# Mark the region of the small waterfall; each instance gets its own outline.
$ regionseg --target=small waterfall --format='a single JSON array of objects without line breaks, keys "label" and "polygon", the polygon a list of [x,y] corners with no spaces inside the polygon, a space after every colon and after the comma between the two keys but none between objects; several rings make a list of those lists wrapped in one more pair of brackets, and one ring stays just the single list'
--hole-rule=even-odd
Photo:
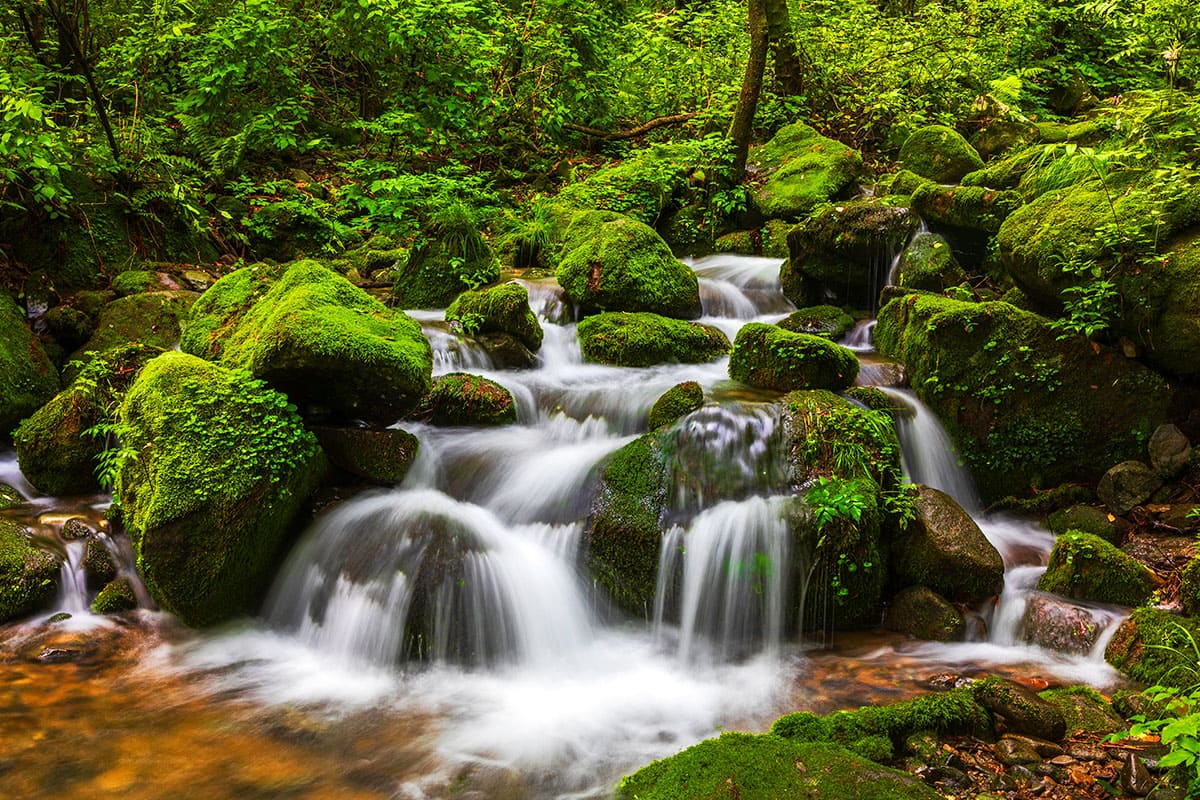
[{"label": "small waterfall", "polygon": [[1035,589],[1038,581],[1045,571],[1045,566],[1021,566],[1006,570],[1004,587],[992,615],[988,638],[991,643],[1007,646],[1012,646],[1021,642],[1020,631],[1028,597]]},{"label": "small waterfall", "polygon": [[405,490],[374,495],[334,510],[316,524],[286,563],[268,601],[265,614],[273,624],[292,630],[312,646],[348,659],[385,665],[406,658],[473,665],[549,662],[576,654],[591,635],[592,624],[583,595],[565,558],[476,505],[458,502],[434,490]]},{"label": "small waterfall", "polygon": [[116,570],[117,578],[124,578],[133,590],[139,608],[154,610],[158,608],[136,569],[136,560],[130,538],[123,533],[116,535],[101,531],[94,537],[103,544]]},{"label": "small waterfall", "polygon": [[697,259],[682,259],[683,263],[691,267],[701,282],[702,301],[705,316],[724,316],[746,320],[763,315],[784,314],[794,310],[794,306],[783,296],[780,287],[779,272],[783,259],[755,257],[730,254],[717,254]]},{"label": "small waterfall", "polygon": [[90,613],[90,605],[88,597],[86,573],[86,557],[88,538],[63,542],[65,556],[62,561],[56,611],[74,614],[83,614]]},{"label": "small waterfall", "polygon": [[703,317],[720,317],[739,320],[749,320],[758,316],[758,309],[754,302],[737,286],[729,281],[710,278],[699,278],[699,286]]},{"label": "small waterfall", "polygon": [[878,387],[899,403],[901,410],[896,414],[897,430],[901,444],[903,470],[913,481],[945,492],[953,498],[966,510],[974,516],[980,512],[982,504],[969,472],[959,462],[953,448],[953,443],[933,412],[910,391],[891,387]]},{"label": "small waterfall", "polygon": [[870,352],[874,350],[873,333],[876,323],[874,318],[859,320],[843,339],[840,344],[856,352]]}]

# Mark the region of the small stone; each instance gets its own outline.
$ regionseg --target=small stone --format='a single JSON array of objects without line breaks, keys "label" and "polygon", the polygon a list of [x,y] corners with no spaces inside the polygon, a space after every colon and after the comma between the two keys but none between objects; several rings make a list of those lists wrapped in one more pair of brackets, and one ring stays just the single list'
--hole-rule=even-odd
[{"label": "small stone", "polygon": [[995,752],[997,759],[1007,766],[1026,765],[1040,763],[1041,758],[1034,749],[1025,742],[1016,738],[1007,736],[1000,739],[995,746]]},{"label": "small stone", "polygon": [[47,619],[47,624],[54,624],[71,619],[72,615],[66,612],[58,612]]},{"label": "small stone", "polygon": [[1187,437],[1174,424],[1162,424],[1154,432],[1149,441],[1148,452],[1152,466],[1164,478],[1169,479],[1175,477],[1185,468],[1192,453],[1192,447]]},{"label": "small stone", "polygon": [[1107,471],[1101,479],[1097,488],[1097,494],[1101,501],[1116,515],[1123,515],[1152,496],[1162,484],[1162,480],[1158,473],[1143,463],[1136,461],[1127,461],[1116,465]]},{"label": "small stone", "polygon": [[1150,774],[1143,760],[1134,753],[1130,752],[1125,755],[1120,772],[1120,783],[1122,788],[1126,793],[1135,795],[1140,797],[1145,796],[1153,789],[1157,781]]},{"label": "small stone", "polygon": [[1050,759],[1048,762],[1056,766],[1065,767],[1077,763],[1075,759],[1069,755],[1064,754]]},{"label": "small stone", "polygon": [[1077,761],[1094,762],[1103,762],[1109,758],[1109,753],[1101,747],[1083,744],[1075,744],[1067,748],[1066,753]]},{"label": "small stone", "polygon": [[74,517],[63,523],[60,533],[62,539],[69,541],[83,539],[92,535],[96,532],[83,517]]}]

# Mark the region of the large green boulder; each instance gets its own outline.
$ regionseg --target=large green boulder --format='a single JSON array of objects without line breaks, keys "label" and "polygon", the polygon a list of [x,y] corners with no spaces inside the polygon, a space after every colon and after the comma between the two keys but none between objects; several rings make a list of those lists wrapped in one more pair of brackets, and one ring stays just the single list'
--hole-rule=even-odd
[{"label": "large green boulder", "polygon": [[617,366],[644,367],[665,363],[701,363],[711,361],[729,352],[730,346],[728,338],[718,329],[696,323],[673,319],[646,312],[639,313],[609,312],[586,317],[579,323],[577,332],[585,360]]},{"label": "large green boulder", "polygon": [[0,625],[28,614],[48,604],[55,596],[60,563],[49,552],[33,546],[16,525],[0,518]]},{"label": "large green boulder", "polygon": [[1015,191],[993,189],[975,186],[960,186],[948,187],[935,184],[924,184],[913,193],[911,202],[914,210],[932,226],[940,230],[973,232],[977,234],[994,235],[999,231],[1005,219],[1023,204],[1022,197]]},{"label": "large green boulder", "polygon": [[750,152],[747,171],[757,179],[750,198],[753,207],[762,217],[797,219],[806,216],[820,205],[850,193],[864,172],[861,154],[845,145],[821,135],[814,129],[802,123],[794,123],[779,130],[771,140]]},{"label": "large green boulder", "polygon": [[915,236],[904,250],[897,266],[896,285],[908,288],[939,293],[952,286],[957,286],[966,280],[967,276],[953,254],[947,241],[939,234],[925,232]]},{"label": "large green boulder", "polygon": [[777,326],[761,323],[749,323],[741,328],[736,336],[730,359],[729,374],[731,378],[757,387],[782,391],[798,389],[828,389],[840,391],[852,385],[858,373],[858,361],[854,353],[819,336],[787,331]]},{"label": "large green boulder", "polygon": [[936,800],[940,796],[916,777],[882,766],[831,743],[802,743],[767,734],[724,733],[718,738],[706,740],[675,755],[655,762],[622,779],[616,791],[617,800],[717,800],[722,797],[743,800],[800,800],[805,797],[826,800]]},{"label": "large green boulder", "polygon": [[1200,639],[1200,618],[1179,616],[1164,610],[1150,607],[1136,608],[1129,617],[1123,621],[1106,648],[1105,657],[1108,662],[1134,680],[1142,683],[1170,686],[1188,686],[1195,683],[1197,662],[1196,646]]},{"label": "large green boulder", "polygon": [[1077,531],[1071,531],[1059,536],[1050,555],[1046,571],[1038,582],[1037,589],[1074,599],[1131,606],[1143,605],[1152,595],[1158,583],[1153,573],[1133,558],[1098,536]]},{"label": "large green boulder", "polygon": [[1142,455],[1146,438],[1167,415],[1172,390],[1160,376],[1136,362],[1093,347],[1081,337],[1061,339],[1044,318],[1002,302],[973,303],[918,293],[893,298],[880,312],[873,339],[881,352],[906,364],[913,388],[944,424],[987,499],[1025,492],[1032,486],[1054,486],[1070,480],[1097,480],[1107,465]]},{"label": "large green boulder", "polygon": [[703,160],[700,149],[691,143],[654,145],[634,153],[620,161],[601,168],[583,178],[564,187],[556,198],[557,203],[579,210],[600,210],[622,213],[648,225],[656,225],[667,210],[682,205],[690,191],[692,180]]},{"label": "large green boulder", "polygon": [[78,494],[99,491],[101,487],[96,471],[100,454],[112,444],[105,434],[88,433],[92,427],[109,421],[109,415],[143,364],[163,351],[159,347],[137,344],[127,344],[93,356],[70,385],[23,422],[16,430],[13,437],[22,473],[33,486],[47,495]]},{"label": "large green boulder", "polygon": [[431,387],[432,354],[418,323],[403,313],[389,308],[315,261],[301,261],[283,270],[255,266],[241,269],[217,281],[196,304],[185,325],[181,346],[184,351],[246,370],[284,392],[308,412],[392,422],[417,403]]},{"label": "large green boulder", "polygon": [[512,394],[502,385],[483,377],[460,372],[453,372],[440,376],[434,381],[431,391],[412,412],[412,417],[440,426],[490,426],[510,424],[517,422],[517,407]]},{"label": "large green boulder", "polygon": [[513,281],[499,286],[464,292],[458,296],[445,312],[447,322],[457,322],[468,335],[495,333],[512,335],[531,351],[539,350],[543,337],[543,331],[529,304],[528,290],[522,285]]},{"label": "large green boulder", "polygon": [[301,506],[319,481],[326,464],[314,436],[305,430],[288,398],[241,372],[182,353],[168,352],[148,363],[125,395],[118,412],[118,432],[123,452],[114,490],[135,551],[139,571],[157,603],[189,625],[210,625],[246,611],[266,588],[288,534],[295,528]]},{"label": "large green boulder", "polygon": [[916,515],[903,532],[897,534],[892,543],[893,574],[901,585],[919,585],[929,587],[949,600],[966,603],[978,603],[1000,593],[1004,580],[1004,564],[1001,556],[967,512],[945,493],[927,486],[920,486],[916,504]]},{"label": "large green boulder", "polygon": [[901,250],[918,224],[918,218],[907,207],[866,200],[826,207],[791,230],[787,237],[789,257],[781,268],[780,277],[784,294],[798,306],[821,303],[830,298],[838,304],[871,309],[877,304],[878,292],[887,281],[887,273],[894,255]]},{"label": "large green boulder", "polygon": [[567,297],[583,315],[609,311],[648,311],[671,317],[689,319],[699,317],[701,310],[698,281],[694,272],[674,258],[668,246],[652,228],[632,218],[609,212],[590,212],[576,215],[567,230],[556,275]]},{"label": "large green boulder", "polygon": [[657,399],[648,414],[648,428],[652,431],[664,426],[672,424],[682,417],[704,406],[704,391],[697,381],[685,381],[670,388]]},{"label": "large green boulder", "polygon": [[7,441],[11,432],[18,422],[31,414],[53,397],[59,387],[58,375],[49,359],[26,325],[23,312],[7,293],[0,289],[0,442]]},{"label": "large green boulder", "polygon": [[899,156],[905,168],[921,176],[938,183],[954,183],[970,172],[981,168],[984,164],[978,152],[954,129],[941,125],[929,125],[914,131],[902,145]]},{"label": "large green boulder", "polygon": [[100,312],[94,332],[85,344],[71,354],[70,361],[85,361],[91,354],[134,343],[166,349],[174,348],[179,342],[182,324],[199,296],[194,292],[177,290],[139,293],[120,298],[106,304]]}]

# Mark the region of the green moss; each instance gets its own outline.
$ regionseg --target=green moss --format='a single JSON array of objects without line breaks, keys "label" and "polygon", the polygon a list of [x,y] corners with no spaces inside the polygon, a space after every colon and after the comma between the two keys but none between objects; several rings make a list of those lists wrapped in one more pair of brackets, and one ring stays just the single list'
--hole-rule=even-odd
[{"label": "green moss", "polygon": [[704,741],[673,756],[656,762],[621,780],[616,793],[617,800],[716,800],[720,798],[743,800],[777,800],[781,798],[819,797],[823,800],[937,800],[937,793],[912,776],[867,761],[836,745],[795,743],[775,736],[726,733],[717,738]]},{"label": "green moss", "polygon": [[1155,577],[1146,567],[1108,542],[1094,535],[1077,531],[1070,531],[1058,537],[1050,556],[1046,571],[1038,583],[1038,589],[1074,599],[1113,603],[1130,607],[1141,605],[1151,597],[1156,585]]},{"label": "green moss", "polygon": [[681,205],[690,191],[690,178],[700,166],[702,157],[699,147],[691,143],[655,145],[637,152],[621,161],[599,169],[578,182],[567,185],[557,196],[558,202],[577,209],[612,211],[627,215],[645,224],[654,225],[668,208]]},{"label": "green moss", "polygon": [[1060,535],[1072,530],[1087,533],[1103,539],[1115,545],[1120,543],[1121,533],[1107,512],[1095,506],[1077,504],[1051,513],[1047,519],[1048,528],[1054,533]]},{"label": "green moss", "polygon": [[6,441],[15,425],[53,397],[59,386],[58,376],[41,346],[25,324],[24,314],[8,294],[0,289],[0,442]]},{"label": "green moss", "polygon": [[[999,190],[1016,188],[1026,173],[1047,158],[1047,151],[1042,146],[1031,146],[1012,153],[964,176],[961,181],[962,186],[976,186]],[[1030,195],[1022,193],[1027,199],[1031,199]]]},{"label": "green moss", "polygon": [[1039,693],[1039,697],[1058,708],[1066,720],[1068,736],[1080,732],[1096,736],[1101,736],[1125,729],[1124,721],[1113,709],[1111,704],[1094,689],[1084,686],[1074,686],[1048,690]]},{"label": "green moss", "polygon": [[396,276],[392,292],[392,302],[400,308],[421,309],[447,308],[462,292],[497,281],[501,275],[499,262],[489,248],[476,257],[465,259],[449,251],[440,240],[435,239],[422,246],[411,250],[406,261]]},{"label": "green moss", "polygon": [[752,190],[751,199],[756,210],[765,218],[801,218],[822,204],[838,197],[851,188],[863,173],[863,162],[859,153],[837,141],[824,137],[802,122],[783,127],[769,142],[751,151],[749,168],[755,173],[768,176],[764,182]]},{"label": "green moss", "polygon": [[78,494],[97,491],[101,488],[95,473],[98,457],[108,445],[104,436],[89,435],[86,431],[100,423],[110,421],[110,414],[142,365],[163,351],[159,348],[137,344],[129,344],[95,355],[70,385],[22,423],[14,432],[14,441],[22,473],[39,491],[49,495]]},{"label": "green moss", "polygon": [[517,410],[514,398],[506,388],[495,382],[479,376],[456,372],[443,375],[435,380],[431,392],[412,412],[412,418],[421,419],[440,426],[491,426],[511,424],[517,422]]},{"label": "green moss", "polygon": [[118,413],[119,435],[124,452],[115,487],[136,555],[139,571],[156,601],[190,625],[212,624],[244,611],[263,589],[302,503],[316,484],[325,466],[318,445],[284,397],[246,374],[181,353],[168,352],[148,363],[126,394]]},{"label": "green moss", "polygon": [[1071,481],[1096,480],[1108,465],[1143,454],[1145,438],[1165,418],[1172,391],[1163,379],[1138,363],[1095,351],[1083,338],[1060,340],[1042,317],[1000,302],[970,303],[917,293],[895,298],[882,309],[874,333],[878,350],[905,363],[914,389],[945,425],[988,500],[1027,492],[1030,486],[1054,486]]},{"label": "green moss", "polygon": [[55,594],[59,568],[57,560],[47,552],[34,547],[22,534],[19,528],[9,521],[0,519],[0,625],[30,613],[50,602]]},{"label": "green moss", "polygon": [[994,234],[998,233],[1004,222],[1023,202],[1022,197],[1014,191],[993,189],[975,186],[946,187],[934,184],[928,184],[918,189],[912,196],[912,207],[930,224]]},{"label": "green moss", "polygon": [[922,233],[913,238],[904,251],[898,265],[897,284],[903,287],[934,292],[940,292],[946,288],[960,284],[966,280],[966,274],[955,258],[948,243],[942,236],[932,233]]},{"label": "green moss", "polygon": [[662,531],[660,526],[667,495],[667,467],[665,457],[651,433],[639,438],[615,452],[601,469],[599,489],[591,510],[587,539],[587,559],[590,572],[596,581],[624,611],[639,616],[648,616],[653,606]]},{"label": "green moss", "polygon": [[158,284],[158,275],[154,272],[146,270],[128,270],[118,274],[112,279],[111,287],[120,298],[149,291]]},{"label": "green moss", "polygon": [[928,179],[906,169],[902,169],[891,175],[881,179],[877,194],[890,195],[910,196],[921,186],[931,183]]},{"label": "green moss", "polygon": [[790,314],[776,324],[782,329],[797,333],[804,333],[821,336],[835,342],[845,335],[855,324],[854,318],[841,308],[828,305],[820,305],[800,309]]},{"label": "green moss", "polygon": [[185,351],[248,370],[314,411],[327,410],[348,417],[393,422],[427,393],[431,385],[432,354],[418,323],[400,311],[388,308],[352,284],[314,261],[296,262],[271,283],[270,271],[247,267],[221,279],[199,300],[186,324],[182,344]]},{"label": "green moss", "polygon": [[656,400],[648,415],[648,426],[651,431],[673,423],[682,417],[702,407],[704,403],[704,394],[701,385],[694,381],[686,381],[670,388]]},{"label": "green moss", "polygon": [[832,735],[833,727],[826,719],[811,712],[804,711],[786,714],[776,719],[770,729],[770,733],[777,736],[799,742],[823,742],[832,741]]},{"label": "green moss", "polygon": [[749,323],[740,329],[736,337],[730,359],[729,372],[731,378],[758,387],[783,391],[798,389],[828,389],[839,391],[850,387],[858,373],[858,359],[852,352],[821,337],[787,331],[777,326],[760,323]]},{"label": "green moss", "polygon": [[591,212],[576,216],[567,230],[556,275],[567,296],[584,315],[605,311],[647,311],[678,318],[694,318],[700,315],[698,279],[692,271],[674,258],[668,246],[653,229],[631,218],[604,212]]},{"label": "green moss", "polygon": [[89,354],[101,352],[133,343],[165,349],[174,348],[180,341],[182,321],[187,317],[198,295],[187,291],[164,291],[137,294],[115,300],[104,306],[97,321],[95,331],[86,343],[69,357],[71,361],[84,361]]},{"label": "green moss", "polygon": [[524,286],[514,281],[500,286],[465,292],[458,296],[445,312],[446,321],[458,322],[469,335],[481,333],[507,333],[513,335],[529,349],[535,351],[540,348],[544,332],[529,305],[528,292]]},{"label": "green moss", "polygon": [[897,403],[884,391],[876,387],[855,386],[846,390],[843,395],[847,398],[860,403],[867,408],[874,411],[894,412],[897,408]]},{"label": "green moss", "polygon": [[21,505],[24,501],[22,495],[12,486],[6,483],[0,482],[0,511],[7,510]]},{"label": "green moss", "polygon": [[628,367],[645,367],[663,363],[701,363],[711,361],[727,353],[731,347],[727,337],[718,329],[690,322],[676,320],[650,313],[628,313],[601,313],[580,321],[577,330],[584,358],[589,361]]},{"label": "green moss", "polygon": [[1196,557],[1186,566],[1181,575],[1180,592],[1184,613],[1191,616],[1200,616],[1200,557]]},{"label": "green moss", "polygon": [[94,600],[91,607],[92,612],[96,614],[106,614],[123,612],[137,608],[137,599],[129,580],[125,578],[120,578],[111,581],[102,588]]},{"label": "green moss", "polygon": [[1146,684],[1185,687],[1194,685],[1200,678],[1200,670],[1196,667],[1200,659],[1196,644],[1200,641],[1200,619],[1177,616],[1157,608],[1137,608],[1121,625],[1107,646],[1105,657],[1108,662],[1134,680]]},{"label": "green moss", "polygon": [[955,183],[966,174],[983,166],[983,162],[978,153],[957,131],[943,125],[930,125],[914,131],[901,147],[899,157],[905,168],[936,183]]},{"label": "green moss", "polygon": [[973,693],[977,703],[1004,718],[1009,730],[1052,741],[1060,741],[1066,732],[1066,720],[1061,711],[1054,705],[1042,699],[1024,686],[994,675],[989,675],[973,682],[968,688]]}]

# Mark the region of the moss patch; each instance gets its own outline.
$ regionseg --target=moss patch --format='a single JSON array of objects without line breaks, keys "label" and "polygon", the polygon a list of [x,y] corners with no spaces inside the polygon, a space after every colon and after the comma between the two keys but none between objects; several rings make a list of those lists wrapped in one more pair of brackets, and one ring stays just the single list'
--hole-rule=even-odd
[{"label": "moss patch", "polygon": [[443,375],[436,379],[430,393],[412,412],[412,418],[424,420],[438,426],[490,426],[511,424],[517,421],[517,410],[514,398],[506,388],[495,382],[479,376],[458,372]]},{"label": "moss patch", "polygon": [[899,156],[905,168],[937,183],[955,183],[966,174],[983,166],[983,162],[976,150],[954,129],[941,125],[929,125],[914,131],[902,145]]},{"label": "moss patch", "polygon": [[519,283],[511,282],[500,286],[465,292],[458,296],[445,312],[446,321],[457,322],[470,335],[493,333],[506,333],[515,337],[530,350],[535,351],[540,348],[544,332],[529,305],[528,291]]},{"label": "moss patch", "polygon": [[845,335],[854,325],[854,318],[841,308],[829,305],[821,305],[798,309],[777,323],[778,327],[791,332],[810,334],[836,341]]},{"label": "moss patch", "polygon": [[934,292],[940,292],[949,287],[958,285],[966,279],[966,274],[955,258],[948,243],[942,236],[932,233],[922,233],[914,237],[903,252],[898,267],[897,284],[903,287]]},{"label": "moss patch", "polygon": [[1200,679],[1196,643],[1200,641],[1200,619],[1177,616],[1163,610],[1152,608],[1137,608],[1121,625],[1107,647],[1105,654],[1106,660],[1131,678],[1142,683],[1169,686],[1190,686]]},{"label": "moss patch", "polygon": [[137,294],[111,301],[101,310],[94,332],[85,344],[70,356],[71,361],[84,361],[91,354],[134,343],[165,349],[174,348],[180,341],[182,321],[186,318],[199,295],[186,291],[163,291]]},{"label": "moss patch", "polygon": [[779,130],[771,140],[750,152],[749,170],[767,178],[752,191],[751,199],[755,209],[765,218],[801,218],[821,204],[836,198],[851,189],[864,170],[861,154],[838,142],[822,136],[804,123],[794,123]]},{"label": "moss patch", "polygon": [[857,376],[859,364],[854,353],[819,336],[787,331],[777,326],[760,323],[748,323],[741,328],[736,336],[729,364],[729,374],[731,378],[757,387],[785,391],[796,389],[827,389],[839,391],[849,387]]},{"label": "moss patch", "polygon": [[8,294],[0,289],[0,442],[7,441],[10,433],[15,425],[53,397],[59,386],[58,375],[46,354],[25,324],[24,314]]},{"label": "moss patch", "polygon": [[586,318],[578,324],[578,335],[585,360],[618,366],[645,367],[663,363],[701,363],[711,361],[727,353],[731,347],[729,341],[721,330],[695,323],[672,319],[651,313],[621,313],[601,313]]},{"label": "moss patch", "polygon": [[49,553],[33,546],[22,534],[16,524],[0,519],[0,623],[5,623],[28,614],[49,603],[55,595],[59,569],[58,561]]},{"label": "moss patch", "polygon": [[670,388],[656,400],[648,415],[648,426],[651,431],[673,423],[682,417],[702,407],[704,403],[704,394],[701,385],[694,381],[686,381]]},{"label": "moss patch", "polygon": [[1152,572],[1134,559],[1100,537],[1077,531],[1070,531],[1059,537],[1049,558],[1047,569],[1039,581],[1038,589],[1074,599],[1113,603],[1130,607],[1144,604],[1153,593],[1157,582]]},{"label": "moss patch", "polygon": [[655,145],[637,152],[619,162],[603,167],[579,181],[568,185],[556,197],[557,202],[577,209],[610,211],[625,214],[645,224],[654,225],[667,209],[680,205],[689,192],[689,179],[700,165],[701,155],[698,147],[689,143],[666,145]]},{"label": "moss patch", "polygon": [[970,186],[946,187],[934,184],[925,184],[912,195],[913,208],[932,225],[979,232],[995,235],[1009,216],[1023,204],[1022,198],[1017,192]]}]

